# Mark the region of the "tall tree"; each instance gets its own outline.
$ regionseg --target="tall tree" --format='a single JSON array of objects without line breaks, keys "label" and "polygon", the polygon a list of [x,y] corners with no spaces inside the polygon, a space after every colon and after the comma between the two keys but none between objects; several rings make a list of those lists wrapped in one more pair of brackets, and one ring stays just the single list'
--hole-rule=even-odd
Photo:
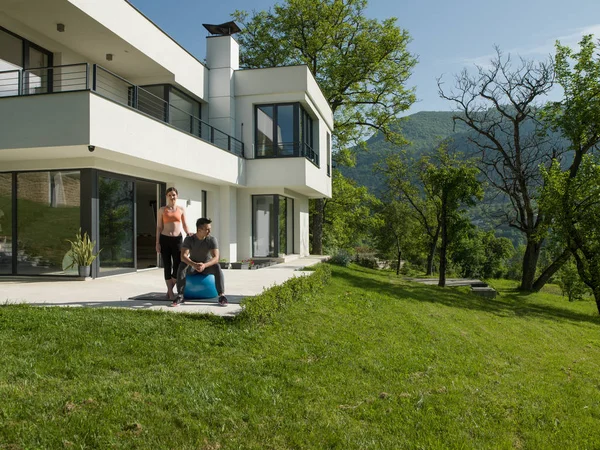
[{"label": "tall tree", "polygon": [[453,120],[462,122],[473,131],[471,140],[479,150],[479,167],[491,185],[510,200],[511,208],[507,210],[505,219],[508,225],[522,232],[526,241],[520,289],[528,291],[540,289],[553,271],[559,269],[561,262],[568,260],[569,252],[565,249],[537,281],[535,277],[547,222],[545,212],[539,208],[538,201],[543,181],[538,167],[550,167],[552,159],[560,156],[563,149],[557,144],[555,135],[546,132],[546,127],[542,120],[541,103],[554,85],[554,65],[551,59],[539,63],[522,59],[515,65],[509,56],[505,56],[496,48],[497,55],[486,67],[477,67],[476,73],[472,75],[466,69],[455,77],[455,86],[449,90],[444,89],[442,80],[438,79],[439,92],[441,97],[452,102],[458,111]]},{"label": "tall tree", "polygon": [[574,257],[579,274],[584,282],[592,289],[600,313],[600,228],[597,223],[600,212],[600,173],[598,167],[600,160],[589,155],[590,151],[597,150],[600,143],[600,57],[598,53],[600,41],[595,42],[592,35],[585,35],[579,43],[580,48],[578,53],[557,41],[556,68],[557,81],[564,90],[563,101],[550,103],[545,110],[546,116],[554,130],[560,131],[569,141],[569,149],[573,154],[572,164],[563,172],[559,164],[555,163],[550,170],[545,171],[548,183],[545,204],[551,208],[554,221],[552,225],[558,229]]},{"label": "tall tree", "polygon": [[417,223],[412,214],[411,205],[394,199],[378,202],[377,215],[378,219],[376,225],[373,229],[373,233],[376,247],[379,253],[387,259],[391,259],[396,261],[396,275],[399,275],[403,259],[407,259],[408,254],[414,254],[416,249],[419,245],[420,236],[421,234]]},{"label": "tall tree", "polygon": [[422,161],[423,178],[431,189],[431,195],[433,199],[440,207],[440,216],[441,234],[440,253],[439,286],[444,287],[446,282],[447,252],[451,236],[449,229],[460,222],[461,206],[471,206],[475,204],[475,199],[484,197],[480,182],[477,179],[478,169],[469,161],[465,161],[460,154],[450,154],[446,145],[441,145],[433,157],[425,157]]},{"label": "tall tree", "polygon": [[334,171],[332,175],[332,183],[335,194],[331,199],[324,200],[323,218],[326,225],[325,231],[328,245],[327,249],[330,253],[340,249],[349,250],[358,245],[367,237],[375,224],[375,220],[373,216],[372,207],[376,201],[375,197],[369,193],[366,187],[357,185],[355,181],[345,177],[338,171]]},{"label": "tall tree", "polygon": [[404,152],[388,154],[374,169],[384,177],[387,188],[387,198],[410,205],[414,219],[419,223],[423,233],[427,236],[428,253],[426,267],[426,274],[430,276],[433,272],[434,260],[441,230],[441,208],[439,202],[434,201],[433,188],[424,177],[424,173],[420,168],[420,162],[411,161]]},{"label": "tall tree", "polygon": [[[400,142],[402,138],[389,127],[415,100],[414,90],[405,86],[417,59],[407,49],[410,37],[407,31],[397,27],[395,17],[379,21],[365,17],[367,0],[285,0],[267,11],[254,12],[236,11],[232,16],[243,27],[238,39],[241,47],[241,66],[245,68],[259,68],[284,65],[306,64],[315,77],[334,114],[335,128],[333,134],[334,161],[338,164],[350,161],[349,150],[361,145],[368,132],[379,131],[392,141]],[[313,253],[323,253],[323,230],[324,199],[313,201]]]},{"label": "tall tree", "polygon": [[592,290],[598,309],[600,314],[600,226],[598,220],[600,216],[600,156],[585,154],[578,165],[578,172],[572,177],[570,171],[563,171],[557,161],[545,174],[546,182],[544,195],[542,201],[552,220],[552,226],[558,231],[572,253],[581,280]]}]

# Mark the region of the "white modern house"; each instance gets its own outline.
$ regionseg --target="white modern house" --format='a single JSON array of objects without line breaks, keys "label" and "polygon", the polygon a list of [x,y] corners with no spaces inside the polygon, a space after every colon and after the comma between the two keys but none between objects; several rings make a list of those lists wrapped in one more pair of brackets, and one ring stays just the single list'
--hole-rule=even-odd
[{"label": "white modern house", "polygon": [[164,204],[166,187],[175,186],[192,228],[199,217],[211,217],[222,257],[230,261],[261,257],[304,256],[309,252],[309,199],[331,197],[331,153],[332,111],[306,65],[240,71],[238,45],[234,37],[235,23],[207,27],[205,63],[195,58],[125,0],[0,0],[0,275],[68,275],[62,264],[71,239],[80,227],[88,232],[102,250],[92,269],[93,277],[154,267],[158,263],[154,247],[157,208]]}]

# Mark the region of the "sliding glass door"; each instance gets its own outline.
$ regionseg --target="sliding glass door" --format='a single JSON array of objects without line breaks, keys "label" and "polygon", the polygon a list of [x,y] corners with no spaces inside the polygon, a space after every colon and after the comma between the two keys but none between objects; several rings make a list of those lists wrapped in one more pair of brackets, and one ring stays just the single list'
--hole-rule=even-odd
[{"label": "sliding glass door", "polygon": [[98,245],[101,250],[99,257],[99,270],[101,275],[135,268],[134,251],[134,214],[135,208],[134,181],[105,175],[100,175],[98,179],[99,203],[99,240]]},{"label": "sliding glass door", "polygon": [[293,253],[293,199],[287,197],[276,195],[256,195],[252,197],[253,209],[253,257],[277,257],[281,254],[288,254]]}]

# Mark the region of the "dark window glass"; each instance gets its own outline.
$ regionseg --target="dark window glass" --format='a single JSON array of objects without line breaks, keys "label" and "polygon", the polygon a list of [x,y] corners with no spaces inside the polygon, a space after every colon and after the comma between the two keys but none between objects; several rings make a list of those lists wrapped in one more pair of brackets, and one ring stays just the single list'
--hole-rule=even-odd
[{"label": "dark window glass", "polygon": [[277,108],[277,137],[276,135],[278,150],[278,156],[293,156],[295,144],[294,139],[294,130],[295,126],[293,118],[294,118],[294,105],[278,105]]},{"label": "dark window glass", "polygon": [[274,156],[274,106],[260,106],[257,108],[256,121],[256,138],[257,142],[256,147],[256,155],[260,157],[265,156]]},{"label": "dark window glass", "polygon": [[12,225],[12,173],[0,173],[0,274],[12,274],[12,234],[13,230]]},{"label": "dark window glass", "polygon": [[[46,274],[59,275],[64,274],[63,263],[70,246],[66,239],[73,239],[80,226],[80,171],[46,171],[22,173],[17,174],[17,237],[18,241],[17,252],[17,273],[22,275],[31,274]],[[77,267],[70,273],[76,273]]]},{"label": "dark window glass", "polygon": [[127,268],[134,268],[134,253],[133,249],[134,241],[134,181],[129,181],[100,176],[99,181],[99,241],[98,245],[101,250],[99,257],[101,274]]},{"label": "dark window glass", "polygon": [[165,97],[165,85],[157,85],[155,86],[148,86],[138,89],[138,97],[137,102],[139,110],[155,118],[164,122],[167,120],[167,100]]}]

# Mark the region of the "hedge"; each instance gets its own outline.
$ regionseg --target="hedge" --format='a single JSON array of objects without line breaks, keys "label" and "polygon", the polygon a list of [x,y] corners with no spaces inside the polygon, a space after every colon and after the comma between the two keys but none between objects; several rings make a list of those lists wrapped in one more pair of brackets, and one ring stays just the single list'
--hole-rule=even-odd
[{"label": "hedge", "polygon": [[251,297],[244,298],[241,303],[243,310],[237,317],[238,320],[265,323],[273,319],[273,317],[283,310],[291,303],[305,300],[318,292],[327,284],[331,277],[331,268],[326,264],[321,263],[316,266],[312,274],[294,277],[279,285],[275,285],[270,288],[264,290],[261,294]]}]

